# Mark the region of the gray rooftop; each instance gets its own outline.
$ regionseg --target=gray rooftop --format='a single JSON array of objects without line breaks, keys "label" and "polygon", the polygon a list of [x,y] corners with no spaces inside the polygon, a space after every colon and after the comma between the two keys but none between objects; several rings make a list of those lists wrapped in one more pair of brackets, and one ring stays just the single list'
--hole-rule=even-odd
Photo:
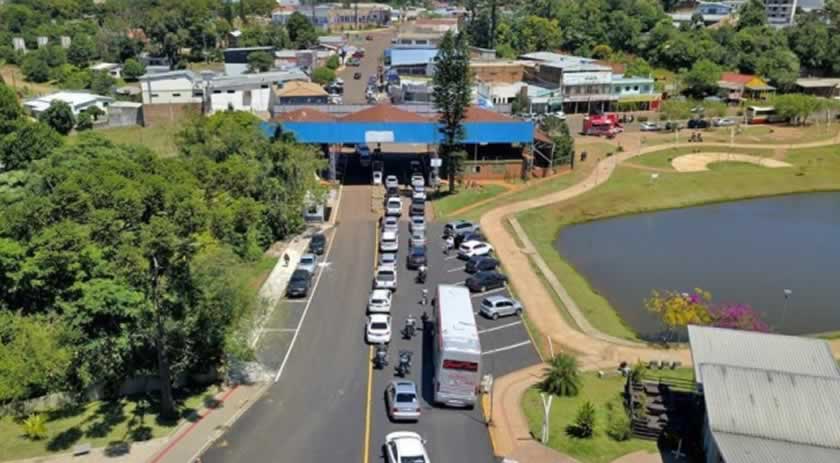
[{"label": "gray rooftop", "polygon": [[[723,456],[728,463],[742,462],[747,463],[838,461],[840,449],[840,378],[819,376],[713,364],[704,364],[700,367],[704,381],[704,394],[709,424]],[[775,442],[776,453],[760,457],[753,452],[755,448],[740,440],[743,437],[760,439],[764,448],[770,447],[767,441]],[[802,459],[803,448],[818,447],[814,452],[834,457],[830,460]],[[730,454],[741,456],[741,460],[730,458]],[[829,453],[823,449],[835,449]],[[796,455],[794,459],[785,456]]]},{"label": "gray rooftop", "polygon": [[250,74],[244,74],[232,76],[220,76],[210,80],[209,87],[213,89],[258,86],[262,84],[267,84],[297,80],[303,80],[308,81],[309,77],[302,71],[298,69],[292,69],[285,71],[280,71]]},{"label": "gray rooftop", "polygon": [[828,343],[824,340],[775,334],[759,333],[728,329],[690,325],[688,330],[696,382],[706,385],[701,369],[702,364],[715,364],[739,367],[764,369],[799,374],[804,374],[840,378],[840,372],[832,354]]},{"label": "gray rooftop", "polygon": [[154,73],[150,74],[148,73],[143,75],[139,77],[139,80],[156,80],[171,79],[185,77],[192,81],[196,81],[200,79],[193,71],[187,70],[174,70],[174,71]]},{"label": "gray rooftop", "polygon": [[822,447],[786,442],[722,432],[715,432],[714,437],[727,463],[786,463],[797,462],[820,463],[835,463],[840,461],[840,449]]}]

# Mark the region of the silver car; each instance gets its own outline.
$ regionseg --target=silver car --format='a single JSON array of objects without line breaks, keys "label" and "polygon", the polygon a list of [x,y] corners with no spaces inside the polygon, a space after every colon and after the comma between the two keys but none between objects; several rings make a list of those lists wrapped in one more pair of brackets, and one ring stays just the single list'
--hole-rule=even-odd
[{"label": "silver car", "polygon": [[373,281],[373,289],[386,289],[396,291],[397,287],[397,271],[395,268],[379,267],[376,272]]},{"label": "silver car", "polygon": [[426,228],[426,224],[425,217],[418,215],[414,215],[416,216],[411,216],[409,224],[409,228],[412,233],[418,231],[425,232]]},{"label": "silver car", "polygon": [[308,271],[310,274],[314,274],[317,266],[317,257],[315,254],[311,254],[307,253],[302,255],[298,264],[296,268]]},{"label": "silver car", "polygon": [[420,231],[416,230],[411,232],[409,244],[413,249],[413,247],[424,246],[426,245],[426,241],[425,232]]},{"label": "silver car", "polygon": [[420,403],[419,403],[416,385],[413,381],[401,380],[396,380],[390,382],[386,389],[386,398],[389,417],[395,421],[401,421],[406,420],[415,421],[419,420],[421,413]]},{"label": "silver car", "polygon": [[396,176],[394,175],[387,175],[385,179],[385,184],[386,188],[398,188],[399,186],[399,182]]},{"label": "silver car", "polygon": [[397,258],[397,254],[392,252],[385,252],[379,254],[379,267],[386,268],[396,268]]},{"label": "silver car", "polygon": [[389,231],[398,232],[399,228],[399,219],[394,216],[385,216],[382,221],[382,231]]},{"label": "silver car", "polygon": [[503,296],[491,296],[484,298],[481,304],[480,313],[486,317],[495,320],[501,316],[516,315],[520,315],[523,309],[521,303],[514,299]]}]

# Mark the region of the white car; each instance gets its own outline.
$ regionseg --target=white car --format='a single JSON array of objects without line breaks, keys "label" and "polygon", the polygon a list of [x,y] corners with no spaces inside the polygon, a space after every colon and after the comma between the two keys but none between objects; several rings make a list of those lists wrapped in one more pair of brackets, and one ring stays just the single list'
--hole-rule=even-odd
[{"label": "white car", "polygon": [[385,211],[386,215],[393,216],[400,216],[402,212],[402,202],[400,198],[396,197],[391,197],[386,200],[385,206]]},{"label": "white car", "polygon": [[367,309],[369,313],[390,313],[391,308],[392,296],[391,291],[382,289],[375,289],[370,293]]},{"label": "white car", "polygon": [[415,190],[412,194],[412,201],[425,202],[427,198],[426,191],[423,189],[420,190]]},{"label": "white car", "polygon": [[398,178],[394,175],[388,175],[385,179],[385,184],[386,188],[398,188],[399,186]]},{"label": "white car", "polygon": [[462,243],[458,251],[458,256],[462,259],[468,260],[472,257],[489,255],[492,251],[492,246],[485,242],[473,240]]},{"label": "white car", "polygon": [[397,253],[385,252],[387,253],[379,253],[379,267],[386,268],[396,268],[397,262]]},{"label": "white car", "polygon": [[382,231],[389,231],[398,232],[399,228],[399,219],[394,216],[385,216],[382,221]]},{"label": "white car", "polygon": [[566,114],[562,111],[557,111],[555,112],[547,113],[546,116],[548,116],[556,118],[564,122],[567,118]]},{"label": "white car", "polygon": [[425,232],[426,228],[426,222],[424,216],[415,215],[410,218],[409,227],[411,232],[420,231]]},{"label": "white car", "polygon": [[411,178],[411,185],[416,188],[419,187],[425,187],[425,178],[420,174],[413,174]]},{"label": "white car", "polygon": [[640,131],[656,131],[660,130],[660,127],[654,122],[644,122],[640,124]]},{"label": "white car", "polygon": [[388,458],[388,463],[431,463],[424,445],[427,442],[418,434],[414,432],[404,431],[390,432],[386,437],[386,441],[385,445]]},{"label": "white car", "polygon": [[299,269],[305,270],[314,275],[317,265],[317,256],[314,254],[308,253],[302,255],[297,266],[298,270]]},{"label": "white car", "polygon": [[399,244],[398,233],[391,231],[384,231],[381,235],[379,248],[381,252],[388,253],[396,253],[399,249]]},{"label": "white car", "polygon": [[732,118],[717,118],[712,121],[714,126],[720,127],[733,126],[737,124],[736,120]]},{"label": "white car", "polygon": [[394,291],[397,289],[397,271],[395,268],[385,267],[379,267],[374,275],[373,284],[373,289],[382,289]]},{"label": "white car", "polygon": [[368,316],[366,326],[366,341],[371,344],[382,344],[389,343],[391,339],[391,316],[384,314],[372,314]]},{"label": "white car", "polygon": [[373,184],[376,185],[382,185],[383,179],[383,177],[382,172],[378,171],[374,171],[372,175]]},{"label": "white car", "polygon": [[425,232],[416,230],[411,232],[409,242],[409,246],[412,248],[426,245],[426,241]]}]

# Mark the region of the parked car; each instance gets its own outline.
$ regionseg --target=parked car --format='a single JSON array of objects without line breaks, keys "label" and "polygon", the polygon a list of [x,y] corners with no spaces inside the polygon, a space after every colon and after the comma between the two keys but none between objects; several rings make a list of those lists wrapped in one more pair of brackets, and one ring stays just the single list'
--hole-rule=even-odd
[{"label": "parked car", "polygon": [[319,255],[323,254],[325,252],[326,244],[326,238],[324,234],[320,233],[315,233],[312,237],[308,246],[309,252]]},{"label": "parked car", "polygon": [[471,232],[477,231],[480,227],[478,225],[468,221],[462,220],[458,220],[445,224],[444,229],[444,234],[450,234],[455,236]]},{"label": "parked car", "polygon": [[402,212],[402,202],[399,197],[389,197],[386,201],[385,207],[385,211],[386,215],[393,216],[400,216]]},{"label": "parked car", "polygon": [[563,121],[565,121],[567,118],[566,114],[562,111],[556,111],[554,112],[550,112],[545,114],[545,116],[549,117],[553,117]]},{"label": "parked car", "polygon": [[714,126],[721,127],[732,126],[737,125],[737,121],[733,118],[716,118],[712,121]]},{"label": "parked car", "polygon": [[375,289],[370,293],[367,309],[369,313],[390,313],[392,301],[392,292],[385,289]]},{"label": "parked car", "polygon": [[411,180],[411,185],[414,187],[425,187],[425,179],[422,174],[416,173],[412,175]]},{"label": "parked car", "polygon": [[479,241],[466,241],[461,244],[458,249],[458,257],[464,260],[467,260],[472,257],[477,256],[489,255],[492,251],[492,246],[485,242]]},{"label": "parked car", "polygon": [[503,287],[508,279],[504,275],[496,271],[488,271],[486,272],[479,272],[468,278],[465,283],[468,289],[472,292],[483,292],[494,289]]},{"label": "parked car", "polygon": [[424,216],[425,214],[425,203],[422,203],[412,202],[411,206],[410,204],[409,212],[411,216]]},{"label": "parked car", "polygon": [[389,253],[393,252],[394,253],[398,251],[399,247],[398,242],[398,233],[391,231],[383,231],[380,238],[380,252]]},{"label": "parked car", "polygon": [[[355,72],[353,75],[354,80],[358,80],[361,79],[362,75],[360,72]],[[356,65],[358,65],[357,63]]]},{"label": "parked car", "polygon": [[411,160],[410,163],[410,171],[413,173],[420,173],[421,171],[421,162],[418,160]]},{"label": "parked car", "polygon": [[364,167],[368,167],[371,162],[371,153],[368,145],[364,144],[360,144],[356,146],[356,151],[359,156],[360,164]]},{"label": "parked car", "polygon": [[479,231],[474,231],[476,232],[471,232],[463,234],[457,235],[454,238],[454,244],[457,249],[463,242],[472,241],[486,241],[485,236]]},{"label": "parked car", "polygon": [[390,315],[377,313],[368,315],[366,326],[366,339],[369,344],[385,344],[390,342],[391,338],[391,319]]},{"label": "parked car", "polygon": [[374,171],[372,175],[373,185],[382,185],[383,180],[383,176],[381,171]]},{"label": "parked car", "polygon": [[314,274],[317,266],[317,256],[311,253],[307,253],[302,255],[296,269],[302,269]]},{"label": "parked car", "polygon": [[410,231],[420,231],[425,232],[426,228],[426,223],[424,215],[412,215],[410,218],[409,227]]},{"label": "parked car", "polygon": [[683,127],[680,123],[676,122],[669,121],[665,123],[664,130],[669,131],[676,131],[682,129]]},{"label": "parked car", "polygon": [[394,291],[396,290],[398,281],[397,276],[397,272],[395,268],[387,267],[379,267],[376,272],[373,281],[373,289],[384,289]]},{"label": "parked car", "polygon": [[409,243],[409,247],[412,248],[420,246],[426,246],[426,237],[424,231],[415,230],[411,232]]},{"label": "parked car", "polygon": [[385,216],[382,220],[382,231],[392,231],[397,233],[399,229],[399,219],[394,216]]},{"label": "parked car", "polygon": [[502,316],[514,315],[519,316],[523,309],[521,303],[514,299],[508,297],[495,295],[484,298],[480,307],[480,313],[486,317],[495,320]]},{"label": "parked car", "polygon": [[417,387],[413,381],[405,380],[393,380],[386,388],[386,400],[389,417],[394,421],[402,421],[404,420],[415,421],[419,420],[421,413],[420,404],[418,398]]},{"label": "parked car", "polygon": [[412,200],[413,204],[416,201],[425,202],[427,198],[426,192],[424,190],[420,190],[420,191],[415,190],[412,194]]},{"label": "parked car", "polygon": [[302,269],[296,269],[291,276],[286,291],[287,297],[306,297],[310,289],[312,278],[312,273]]},{"label": "parked car", "polygon": [[687,128],[690,129],[703,129],[708,128],[709,124],[707,120],[701,119],[690,119],[687,123]]},{"label": "parked car", "polygon": [[392,187],[386,187],[386,198],[392,198],[390,197],[399,198],[400,195],[399,188],[396,186]]},{"label": "parked car", "polygon": [[465,272],[470,273],[476,273],[482,271],[491,271],[497,269],[499,262],[495,258],[488,256],[475,256],[468,260],[465,266]]},{"label": "parked car", "polygon": [[659,131],[660,127],[654,122],[644,122],[640,124],[640,130],[643,131]]},{"label": "parked car", "polygon": [[418,434],[414,432],[403,431],[389,433],[386,437],[385,447],[388,458],[388,463],[431,463],[425,448],[425,440]]},{"label": "parked car", "polygon": [[427,257],[426,246],[416,246],[411,248],[406,258],[406,264],[407,268],[413,270],[418,268],[423,265],[427,265]]},{"label": "parked car", "polygon": [[399,182],[397,176],[393,175],[389,175],[385,178],[385,182],[386,188],[399,188]]},{"label": "parked car", "polygon": [[390,267],[392,268],[396,268],[397,260],[397,254],[393,252],[384,252],[379,254],[379,267],[386,268]]}]

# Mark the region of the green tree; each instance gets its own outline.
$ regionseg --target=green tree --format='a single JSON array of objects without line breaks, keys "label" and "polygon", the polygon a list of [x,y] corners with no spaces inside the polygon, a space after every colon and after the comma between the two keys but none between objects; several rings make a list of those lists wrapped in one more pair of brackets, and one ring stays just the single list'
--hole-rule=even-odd
[{"label": "green tree", "polygon": [[79,115],[76,122],[76,130],[79,131],[89,130],[93,128],[93,117],[87,112],[82,111]]},{"label": "green tree", "polygon": [[555,118],[547,118],[548,120],[557,119],[556,126],[554,129],[549,132],[555,145],[554,152],[554,158],[558,163],[564,164],[573,162],[574,152],[574,138],[571,134],[568,126],[566,122]]},{"label": "green tree", "polygon": [[675,291],[652,291],[651,295],[645,302],[647,309],[659,316],[671,333],[676,328],[684,327],[690,324],[705,325],[711,321],[711,314],[709,308],[711,294],[698,288],[691,293],[687,293]]},{"label": "green tree", "polygon": [[579,369],[579,364],[577,358],[570,354],[562,353],[551,359],[548,366],[544,371],[543,378],[539,385],[544,392],[560,396],[574,396],[578,395],[581,385],[581,381]]},{"label": "green tree", "polygon": [[71,44],[67,51],[67,58],[70,63],[80,68],[86,68],[96,56],[96,44],[91,37],[85,34],[78,34],[72,38]]},{"label": "green tree", "polygon": [[46,124],[25,119],[17,119],[10,127],[10,132],[0,138],[0,161],[3,165],[5,170],[13,170],[27,167],[31,161],[45,158],[56,148],[61,145],[61,138],[58,133]]},{"label": "green tree", "polygon": [[90,88],[93,93],[100,95],[110,95],[115,84],[116,80],[108,73],[104,71],[96,71],[91,74],[91,81]]},{"label": "green tree", "polygon": [[767,25],[767,14],[765,5],[762,0],[750,0],[740,8],[738,12],[738,19],[737,24],[738,30],[751,27]]},{"label": "green tree", "polygon": [[39,117],[40,120],[51,127],[60,134],[67,135],[75,125],[75,117],[69,105],[63,101],[57,100],[53,100],[50,105]]},{"label": "green tree", "polygon": [[607,419],[606,432],[609,437],[616,441],[622,442],[628,440],[632,435],[632,424],[624,405],[621,400],[613,399],[606,403],[607,413]]},{"label": "green tree", "polygon": [[290,41],[298,48],[307,48],[317,42],[318,35],[309,19],[301,13],[296,11],[290,16],[286,26]]},{"label": "green tree", "polygon": [[819,100],[815,97],[811,95],[799,94],[785,94],[772,97],[772,105],[776,108],[777,114],[787,119],[793,124],[799,125],[807,122],[809,116],[817,112],[821,107]]},{"label": "green tree", "polygon": [[626,65],[624,75],[628,77],[649,77],[653,75],[653,69],[647,61],[642,58],[636,58]]},{"label": "green tree", "polygon": [[756,72],[769,80],[771,84],[784,91],[792,90],[795,86],[795,82],[800,73],[800,65],[797,57],[793,52],[785,48],[780,48],[771,53],[762,55],[756,62]]},{"label": "green tree", "polygon": [[33,414],[26,419],[23,423],[23,434],[28,438],[32,440],[40,440],[47,437],[46,420],[42,414]]},{"label": "green tree", "polygon": [[12,88],[0,82],[0,135],[6,133],[10,124],[15,121],[23,115],[23,111],[16,94]]},{"label": "green tree", "polygon": [[265,51],[257,51],[248,54],[247,60],[248,62],[248,72],[254,73],[259,72],[265,72],[271,69],[274,64],[274,59],[272,55]]},{"label": "green tree", "polygon": [[581,438],[592,438],[596,424],[596,412],[593,404],[589,401],[585,401],[580,407],[577,412],[573,423],[567,427],[567,433],[574,437]]},{"label": "green tree", "polygon": [[336,76],[335,71],[327,67],[318,67],[313,70],[312,75],[312,81],[321,85],[325,85],[335,80]]},{"label": "green tree", "polygon": [[123,77],[128,81],[135,81],[141,76],[145,73],[145,65],[133,58],[128,58],[123,64]]},{"label": "green tree", "polygon": [[796,23],[785,30],[790,48],[797,56],[803,68],[832,72],[832,33],[822,14],[818,12],[801,12],[796,15]]},{"label": "green tree", "polygon": [[463,32],[454,35],[451,31],[445,34],[441,42],[438,53],[435,59],[435,73],[433,79],[434,90],[433,97],[434,104],[440,115],[439,121],[442,138],[439,151],[447,166],[450,193],[455,192],[455,178],[459,173],[456,169],[460,163],[452,155],[456,152],[463,141],[465,134],[463,124],[470,103],[473,77],[469,65],[469,52],[466,37]]},{"label": "green tree", "polygon": [[26,55],[21,66],[21,70],[26,79],[29,81],[37,83],[45,82],[49,80],[50,68],[43,53],[32,52]]},{"label": "green tree", "polygon": [[331,55],[328,59],[326,63],[326,67],[335,71],[340,65],[340,60],[338,56],[339,55]]},{"label": "green tree", "polygon": [[695,63],[682,79],[685,86],[685,91],[690,94],[696,97],[702,97],[715,92],[717,88],[717,83],[720,79],[722,71],[719,66],[707,59],[701,59]]}]

